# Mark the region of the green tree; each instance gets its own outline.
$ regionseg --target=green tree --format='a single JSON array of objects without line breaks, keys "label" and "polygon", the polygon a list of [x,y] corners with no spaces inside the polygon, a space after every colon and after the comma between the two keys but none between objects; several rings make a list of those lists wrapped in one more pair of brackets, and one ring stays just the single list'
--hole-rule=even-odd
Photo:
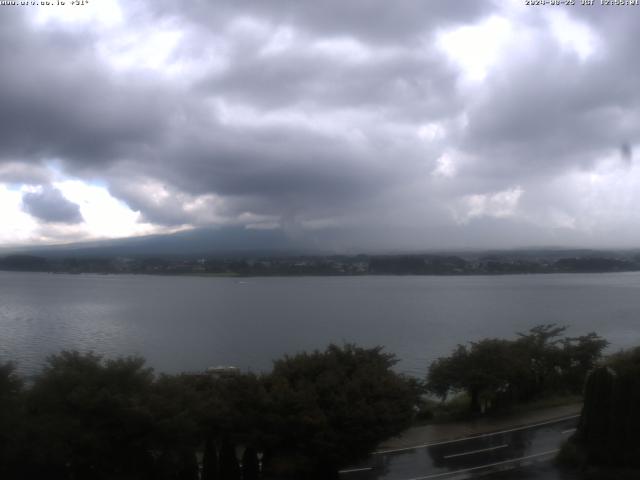
[{"label": "green tree", "polygon": [[609,456],[609,449],[607,445],[610,436],[613,389],[616,374],[611,368],[604,366],[594,370],[588,377],[585,387],[585,399],[578,429],[578,435],[585,446],[589,457],[601,462]]},{"label": "green tree", "polygon": [[391,370],[396,361],[394,355],[383,353],[381,347],[366,349],[348,344],[344,346],[331,345],[324,351],[287,356],[275,362],[272,374],[265,379],[269,396],[269,410],[270,431],[278,433],[270,438],[268,467],[279,475],[291,475],[309,478],[332,478],[340,466],[366,456],[382,440],[400,432],[410,424],[419,395],[414,383]]},{"label": "green tree", "polygon": [[606,364],[596,369],[589,375],[585,390],[585,402],[577,432],[570,444],[581,449],[586,455],[587,463],[594,465],[602,465],[614,467],[623,467],[640,468],[640,443],[638,439],[640,432],[640,413],[637,408],[640,403],[640,347],[627,351],[621,352],[610,357]]},{"label": "green tree", "polygon": [[215,443],[210,435],[205,441],[203,456],[202,473],[202,480],[220,480],[219,468],[218,453]]},{"label": "green tree", "polygon": [[0,478],[17,478],[18,472],[22,471],[24,460],[24,452],[21,447],[27,442],[24,436],[24,414],[22,404],[24,394],[22,381],[16,373],[14,363],[0,363]]},{"label": "green tree", "polygon": [[469,346],[459,345],[449,357],[444,357],[437,360],[430,365],[427,377],[427,389],[432,393],[444,399],[451,393],[465,392],[469,396],[471,413],[476,414],[480,413],[494,403],[500,395],[506,394],[509,390],[517,373],[514,369],[513,344],[509,341],[497,339],[486,339],[478,342],[472,342]]},{"label": "green tree", "polygon": [[[269,431],[267,423],[267,394],[263,378],[251,373],[236,373],[219,376],[204,374],[182,376],[182,384],[181,391],[187,391],[197,399],[191,402],[191,411],[198,427],[198,434],[201,444],[209,445],[210,454],[207,461],[213,461],[213,445],[221,446],[225,442],[235,445],[243,445],[257,450],[261,449],[273,432]],[[218,462],[222,457],[217,457]]]},{"label": "green tree", "polygon": [[562,342],[561,335],[567,330],[567,326],[558,326],[554,324],[542,324],[532,328],[526,333],[518,333],[519,339],[515,341],[516,349],[515,356],[521,364],[525,364],[520,377],[518,388],[519,400],[529,400],[546,390],[556,390],[562,384],[558,381],[561,366],[565,363],[560,346]]},{"label": "green tree", "polygon": [[195,452],[203,441],[201,421],[203,407],[203,398],[194,387],[191,375],[162,375],[151,385],[149,394],[147,398],[147,407],[153,421],[153,428],[149,446],[154,455],[158,460],[154,476],[159,479],[182,479],[193,475],[197,465],[195,461]]},{"label": "green tree", "polygon": [[561,343],[562,349],[562,380],[565,386],[573,392],[582,392],[587,376],[595,367],[602,356],[602,352],[610,343],[593,332],[584,335],[577,337],[563,339]]},{"label": "green tree", "polygon": [[235,452],[234,446],[227,440],[222,441],[220,453],[220,478],[223,480],[240,480],[240,467]]},{"label": "green tree", "polygon": [[256,449],[252,447],[248,447],[244,452],[242,459],[242,480],[258,480],[259,476],[259,464]]},{"label": "green tree", "polygon": [[518,338],[513,340],[497,339],[487,339],[456,347],[450,356],[439,358],[430,365],[427,377],[427,391],[445,400],[450,393],[466,392],[470,399],[470,411],[476,414],[492,406],[504,406],[516,402],[527,401],[550,392],[581,393],[587,373],[596,365],[608,343],[594,333],[574,338],[562,337],[567,327],[559,327],[553,324],[535,326],[527,332],[518,334]]},{"label": "green tree", "polygon": [[144,479],[150,470],[150,437],[152,433],[152,418],[146,407],[146,398],[153,380],[153,375],[140,358],[126,358],[103,362],[99,356],[74,352],[64,352],[49,358],[42,374],[37,377],[28,395],[28,410],[35,453],[31,467],[35,470],[33,477],[38,475],[49,478],[129,478],[134,475]]},{"label": "green tree", "polygon": [[640,443],[637,438],[640,433],[640,413],[637,408],[640,403],[640,347],[620,352],[608,358],[605,364],[593,370],[587,378],[584,395],[584,405],[576,433],[563,448],[564,451],[575,451],[589,465],[640,469]]}]

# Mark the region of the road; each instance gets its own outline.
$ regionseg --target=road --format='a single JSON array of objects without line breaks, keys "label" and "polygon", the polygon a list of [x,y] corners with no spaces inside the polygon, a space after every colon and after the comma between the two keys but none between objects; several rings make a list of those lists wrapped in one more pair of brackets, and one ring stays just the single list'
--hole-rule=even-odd
[{"label": "road", "polygon": [[[575,415],[532,425],[458,439],[406,448],[375,452],[364,463],[341,470],[340,478],[344,480],[450,480],[473,477],[479,474],[489,478],[509,478],[546,479],[563,478],[548,465],[566,438],[575,431],[579,416]],[[505,477],[504,471],[515,473],[516,470],[523,475]]]}]

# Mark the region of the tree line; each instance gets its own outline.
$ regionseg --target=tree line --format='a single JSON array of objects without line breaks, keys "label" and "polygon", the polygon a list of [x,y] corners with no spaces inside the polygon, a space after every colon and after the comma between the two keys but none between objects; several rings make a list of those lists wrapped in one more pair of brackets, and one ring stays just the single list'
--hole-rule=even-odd
[{"label": "tree line", "polygon": [[0,270],[17,271],[68,273],[129,273],[152,274],[195,274],[261,276],[336,275],[494,275],[536,273],[575,273],[640,271],[640,256],[635,253],[610,253],[604,252],[584,254],[559,258],[552,254],[539,256],[506,252],[502,254],[481,255],[472,253],[464,257],[453,255],[427,254],[397,255],[324,255],[238,256],[218,256],[203,258],[191,256],[135,256],[131,258],[101,256],[51,257],[17,254],[0,257]]},{"label": "tree line", "polygon": [[155,375],[140,357],[106,360],[92,353],[64,352],[50,357],[42,370],[29,385],[19,377],[11,364],[0,364],[0,479],[156,479],[165,480],[287,478],[334,478],[339,467],[366,456],[381,441],[400,432],[410,425],[420,393],[416,382],[392,371],[396,358],[378,348],[366,349],[351,345],[331,345],[326,350],[287,356],[276,361],[271,372],[259,375],[250,373]]},{"label": "tree line", "polygon": [[437,359],[429,367],[426,386],[430,393],[444,400],[450,395],[463,393],[468,396],[470,412],[476,414],[492,409],[507,407],[514,404],[530,401],[548,394],[570,393],[581,394],[586,376],[599,361],[608,342],[595,333],[574,337],[562,336],[567,328],[551,324],[537,326],[513,340],[490,338],[464,345],[458,345],[451,355]]},{"label": "tree line", "polygon": [[594,333],[576,337],[565,337],[565,326],[539,325],[513,339],[485,339],[456,347],[452,353],[431,363],[425,382],[394,372],[395,356],[378,347],[368,349],[349,344],[277,359],[269,373],[222,372],[157,376],[140,357],[104,359],[95,354],[65,351],[48,358],[41,372],[28,382],[19,376],[11,363],[0,364],[0,478],[8,480],[38,478],[57,480],[84,479],[235,480],[304,478],[335,479],[338,469],[366,457],[382,441],[399,433],[410,426],[425,395],[445,398],[460,394],[466,395],[472,415],[557,393],[581,393],[586,376],[598,363],[607,342]]}]

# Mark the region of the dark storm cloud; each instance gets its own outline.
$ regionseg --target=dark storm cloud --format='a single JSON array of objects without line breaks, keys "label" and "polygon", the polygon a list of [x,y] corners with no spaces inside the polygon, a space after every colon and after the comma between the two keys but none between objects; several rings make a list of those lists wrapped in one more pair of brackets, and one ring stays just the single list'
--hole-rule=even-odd
[{"label": "dark storm cloud", "polygon": [[[382,220],[420,226],[434,239],[450,237],[427,231],[436,221],[441,231],[457,228],[450,212],[477,194],[500,200],[499,192],[523,190],[521,205],[538,215],[536,204],[575,201],[546,191],[541,186],[573,170],[587,171],[612,154],[618,159],[640,142],[640,98],[636,86],[640,66],[630,60],[640,37],[635,16],[622,11],[574,8],[567,18],[587,26],[598,41],[592,57],[580,58],[572,44],[561,46],[549,27],[549,9],[507,11],[504,2],[406,0],[402,1],[250,2],[159,1],[121,2],[126,25],[112,29],[68,28],[52,24],[33,26],[21,9],[9,9],[0,21],[0,161],[10,166],[0,170],[0,181],[47,185],[42,170],[52,158],[66,175],[104,181],[111,193],[141,214],[141,220],[161,225],[202,225],[213,222],[238,222],[239,217],[277,219],[282,223],[334,220],[361,225]],[[468,85],[457,63],[436,46],[440,31],[485,21],[492,15],[510,17],[514,33],[528,32],[527,43],[500,50],[484,81]],[[120,48],[104,49],[104,42],[138,30],[160,31],[167,25],[182,33],[178,48],[168,55],[168,61],[183,61],[172,74],[169,67],[149,68],[135,64],[119,71],[109,60],[122,60]],[[24,199],[31,214],[47,220],[51,215],[33,213],[47,195],[63,206],[61,192],[47,190]],[[463,213],[469,231],[486,232],[483,214]],[[151,33],[121,48],[154,46]],[[498,204],[502,232],[512,217]],[[159,44],[144,54],[150,55],[169,47]],[[79,221],[67,204],[68,220]]]},{"label": "dark storm cloud", "polygon": [[340,52],[333,56],[320,52],[292,49],[292,51],[272,58],[254,53],[234,56],[234,63],[227,71],[203,82],[202,87],[208,92],[222,94],[231,99],[252,104],[264,108],[280,108],[293,105],[314,107],[352,109],[383,108],[391,119],[425,121],[447,115],[456,99],[454,72],[427,52],[401,52],[370,61],[350,61],[340,58]]},{"label": "dark storm cloud", "polygon": [[238,2],[233,0],[226,0],[215,2],[188,1],[179,3],[166,0],[152,2],[152,7],[158,15],[175,15],[188,18],[208,28],[222,26],[232,18],[249,17],[259,18],[278,25],[293,25],[320,37],[353,36],[375,44],[382,43],[396,44],[413,38],[436,27],[448,26],[471,21],[491,11],[493,7],[492,2],[479,2],[475,0],[441,1],[424,2],[419,0],[403,0],[392,2],[381,0],[355,0],[348,2],[337,0],[328,0],[321,2],[302,2],[295,0],[286,0],[275,3],[259,1]]},{"label": "dark storm cloud", "polygon": [[[145,173],[160,181],[170,178],[173,188],[194,195],[205,195],[212,192],[228,199],[232,203],[224,205],[225,213],[231,215],[247,211],[267,215],[289,215],[293,212],[321,212],[334,211],[371,195],[371,186],[382,187],[397,174],[373,155],[373,151],[359,151],[345,139],[333,138],[294,127],[285,128],[247,127],[242,129],[219,126],[206,132],[193,132],[170,144],[166,144],[154,164],[146,166]],[[140,183],[125,172],[136,169],[136,164],[129,165],[125,163],[112,175],[111,192],[145,214],[145,219],[164,224],[193,223],[193,220],[177,201],[172,203],[170,199],[161,202],[153,201],[139,187]],[[172,160],[180,158],[177,166]]]},{"label": "dark storm cloud", "polygon": [[625,142],[620,146],[620,152],[622,160],[626,162],[631,162],[633,158],[633,154],[631,145],[629,143]]},{"label": "dark storm cloud", "polygon": [[46,168],[19,162],[8,162],[3,164],[0,161],[0,182],[11,184],[18,184],[35,185],[48,184],[50,181],[50,175]]},{"label": "dark storm cloud", "polygon": [[78,205],[66,199],[58,189],[48,186],[38,192],[26,193],[22,197],[23,209],[29,214],[47,223],[52,222],[59,223],[71,224],[82,223],[83,219]]},{"label": "dark storm cloud", "polygon": [[0,57],[2,64],[0,75],[0,106],[0,159],[17,158],[28,160],[55,158],[76,162],[76,166],[86,167],[95,163],[112,162],[134,145],[151,141],[162,133],[164,123],[172,111],[158,85],[143,78],[125,78],[115,81],[111,79],[111,73],[97,61],[92,44],[96,40],[91,33],[41,29],[37,30],[27,24],[23,17],[15,13],[16,9],[7,8],[11,22],[5,22],[0,31]]},{"label": "dark storm cloud", "polygon": [[168,150],[167,161],[161,164],[163,168],[171,168],[169,159],[180,153],[188,155],[185,167],[174,174],[175,182],[181,189],[197,193],[205,193],[211,189],[224,195],[248,195],[259,193],[269,196],[290,194],[323,197],[330,203],[337,197],[361,195],[359,183],[367,183],[379,176],[375,159],[364,158],[352,149],[346,141],[308,132],[303,129],[289,128],[246,128],[242,131],[221,129],[224,137],[219,141],[195,137],[190,145],[178,144],[173,146],[175,150]]},{"label": "dark storm cloud", "polygon": [[[222,76],[202,82],[201,87],[191,91],[180,90],[152,75],[116,75],[97,59],[92,44],[97,41],[91,33],[44,28],[36,31],[18,16],[0,36],[0,55],[5,66],[1,75],[0,156],[7,160],[15,158],[38,163],[47,158],[58,158],[70,173],[105,178],[111,185],[110,190],[143,214],[144,218],[167,225],[194,221],[181,205],[145,201],[128,178],[148,176],[188,194],[216,194],[226,196],[252,211],[288,215],[291,210],[325,211],[340,208],[384,187],[397,174],[391,166],[382,167],[385,158],[411,154],[385,140],[386,133],[354,120],[347,127],[364,139],[365,147],[356,147],[336,133],[319,132],[315,127],[272,124],[227,125],[208,109],[204,101],[212,93],[232,102],[250,105],[260,116],[267,107],[292,105],[303,100],[315,104],[309,116],[331,116],[331,110],[340,107],[359,108],[364,105],[381,105],[400,116],[424,114],[425,119],[447,113],[439,92],[454,80],[447,68],[438,70],[433,60],[423,63],[407,54],[381,62],[375,61],[364,69],[341,67],[328,58],[321,61],[305,58],[304,50],[272,62],[272,81],[259,75],[268,65],[253,57],[243,62],[232,55],[231,66]],[[297,81],[287,78],[287,64],[298,65]],[[129,169],[129,174],[109,176],[109,170],[123,171],[122,164]],[[307,18],[307,13],[294,8],[297,16]],[[269,16],[260,6],[254,14]],[[243,12],[228,11],[230,17],[241,16]],[[242,78],[256,80],[242,85]],[[297,94],[291,83],[298,83]],[[438,73],[430,78],[429,71]]]},{"label": "dark storm cloud", "polygon": [[604,12],[595,6],[596,15],[580,15],[592,9],[576,9],[576,18],[586,21],[599,44],[592,57],[582,61],[576,53],[561,48],[548,32],[537,36],[537,48],[527,50],[528,61],[514,61],[488,81],[475,104],[469,111],[469,127],[461,144],[465,149],[488,160],[473,173],[495,180],[530,181],[540,176],[549,177],[573,168],[588,169],[604,157],[618,151],[622,142],[640,143],[639,115],[640,97],[636,80],[640,72],[640,66],[627,60],[633,57],[633,43],[640,38],[635,23],[628,20],[628,15],[620,11]]},{"label": "dark storm cloud", "polygon": [[185,211],[179,198],[172,196],[159,199],[152,196],[146,191],[141,188],[141,179],[137,178],[132,178],[126,175],[118,180],[111,179],[110,193],[117,198],[124,200],[130,208],[141,213],[143,221],[162,225],[171,226],[186,224],[193,222],[194,218]]}]

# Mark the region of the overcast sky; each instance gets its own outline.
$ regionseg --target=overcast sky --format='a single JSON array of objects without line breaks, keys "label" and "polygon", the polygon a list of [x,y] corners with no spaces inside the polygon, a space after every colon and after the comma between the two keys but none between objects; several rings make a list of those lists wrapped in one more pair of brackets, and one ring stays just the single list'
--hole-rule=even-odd
[{"label": "overcast sky", "polygon": [[425,0],[278,0],[238,1],[91,0],[84,6],[0,6],[0,245],[69,242],[97,238],[122,237],[214,226],[240,226],[249,229],[281,229],[296,237],[324,239],[337,249],[380,248],[408,249],[539,246],[640,247],[640,84],[639,79],[640,7],[525,6],[525,1]]}]

